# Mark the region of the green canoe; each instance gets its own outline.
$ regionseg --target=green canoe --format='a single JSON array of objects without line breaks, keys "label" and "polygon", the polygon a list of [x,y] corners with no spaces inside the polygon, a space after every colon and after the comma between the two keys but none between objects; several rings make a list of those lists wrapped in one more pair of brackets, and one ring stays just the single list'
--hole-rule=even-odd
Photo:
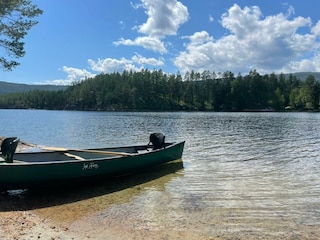
[{"label": "green canoe", "polygon": [[[43,151],[14,153],[9,163],[5,157],[0,158],[0,190],[5,190],[20,189],[38,187],[54,186],[95,179],[113,177],[131,174],[145,170],[151,167],[179,159],[181,159],[185,142],[179,142],[177,143],[165,143],[160,149],[154,149],[153,145],[147,145],[92,149],[76,149],[48,148]],[[4,149],[1,154],[4,155]]]}]

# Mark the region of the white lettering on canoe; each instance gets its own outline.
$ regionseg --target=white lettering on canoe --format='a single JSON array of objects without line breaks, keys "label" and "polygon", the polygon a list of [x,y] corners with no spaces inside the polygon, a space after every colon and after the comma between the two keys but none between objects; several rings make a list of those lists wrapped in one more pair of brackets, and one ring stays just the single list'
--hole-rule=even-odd
[{"label": "white lettering on canoe", "polygon": [[82,170],[95,170],[99,168],[99,165],[93,162],[89,162],[91,163],[83,163],[83,167]]}]

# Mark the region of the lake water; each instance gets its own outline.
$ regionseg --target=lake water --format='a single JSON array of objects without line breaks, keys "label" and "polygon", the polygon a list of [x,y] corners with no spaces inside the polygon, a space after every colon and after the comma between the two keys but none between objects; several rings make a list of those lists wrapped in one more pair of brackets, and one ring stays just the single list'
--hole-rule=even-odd
[{"label": "lake water", "polygon": [[[87,112],[65,111],[11,110],[0,110],[0,136],[18,136],[21,140],[42,145],[79,148],[114,146],[148,143],[148,135],[153,132],[164,132],[167,142],[185,140],[186,144],[181,166],[174,169],[159,169],[158,176],[142,175],[126,180],[118,180],[118,188],[103,182],[97,187],[82,189],[68,195],[64,199],[59,195],[29,197],[33,202],[36,197],[39,208],[33,206],[39,213],[58,221],[73,222],[78,221],[90,222],[87,228],[106,226],[112,227],[123,225],[130,230],[149,231],[185,231],[206,238],[232,238],[236,236],[241,239],[261,237],[268,238],[315,239],[320,238],[320,199],[320,113],[216,113],[180,112]],[[62,211],[66,213],[63,218],[58,212]],[[24,201],[28,202],[28,196],[24,196]],[[41,205],[41,200],[47,203]]]}]

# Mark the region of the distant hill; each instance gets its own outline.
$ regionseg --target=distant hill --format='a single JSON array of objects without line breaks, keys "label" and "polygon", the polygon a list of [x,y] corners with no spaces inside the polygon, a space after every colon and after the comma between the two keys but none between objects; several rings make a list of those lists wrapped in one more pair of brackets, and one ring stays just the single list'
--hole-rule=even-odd
[{"label": "distant hill", "polygon": [[[291,73],[294,75],[299,79],[302,80],[306,80],[306,79],[309,75],[313,75],[316,80],[320,81],[320,72],[299,72],[295,73]],[[284,74],[286,77],[286,78],[291,74]]]},{"label": "distant hill", "polygon": [[66,86],[47,85],[31,85],[25,84],[11,83],[0,81],[0,95],[6,94],[9,93],[26,92],[34,90],[40,90],[51,91],[64,90],[68,87]]}]

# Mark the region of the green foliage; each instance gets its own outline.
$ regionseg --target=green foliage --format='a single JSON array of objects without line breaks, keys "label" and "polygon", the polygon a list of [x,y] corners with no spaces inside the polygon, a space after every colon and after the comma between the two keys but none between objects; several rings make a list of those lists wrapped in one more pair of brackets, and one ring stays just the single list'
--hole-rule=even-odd
[{"label": "green foliage", "polygon": [[31,4],[31,1],[27,0],[0,0],[0,47],[4,48],[7,54],[7,57],[0,56],[0,63],[1,67],[5,70],[10,70],[20,64],[18,62],[12,59],[23,57],[25,55],[24,44],[25,43],[20,40],[24,38],[27,32],[38,22],[32,19],[43,13],[36,5]]},{"label": "green foliage", "polygon": [[152,70],[144,69],[138,72],[126,71],[122,73],[100,74],[92,78],[74,84],[65,90],[53,91],[44,91],[38,90],[4,95],[0,95],[0,108],[24,108],[47,109],[89,110],[112,111],[116,110],[133,111],[177,111],[181,110],[192,111],[264,111],[268,110],[283,111],[289,109],[303,111],[319,111],[320,87],[319,83],[311,74],[304,80],[299,80],[293,75],[286,76],[282,74],[278,76],[274,74],[261,76],[257,71],[251,71],[246,77],[239,74],[235,77],[233,73],[227,72],[222,74],[206,71],[201,74],[193,72],[185,74],[184,80],[180,74],[167,74],[159,70]]}]

